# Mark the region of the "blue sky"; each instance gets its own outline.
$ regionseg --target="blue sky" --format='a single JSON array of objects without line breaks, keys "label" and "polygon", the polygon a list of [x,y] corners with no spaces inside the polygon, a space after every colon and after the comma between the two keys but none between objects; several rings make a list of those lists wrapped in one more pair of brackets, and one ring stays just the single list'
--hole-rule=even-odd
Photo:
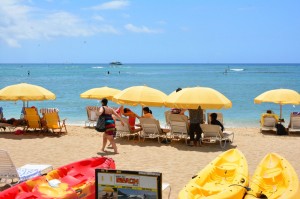
[{"label": "blue sky", "polygon": [[300,1],[260,0],[172,0],[155,1],[145,0],[40,0],[0,0],[0,63],[107,63],[116,60],[126,63],[300,63]]}]

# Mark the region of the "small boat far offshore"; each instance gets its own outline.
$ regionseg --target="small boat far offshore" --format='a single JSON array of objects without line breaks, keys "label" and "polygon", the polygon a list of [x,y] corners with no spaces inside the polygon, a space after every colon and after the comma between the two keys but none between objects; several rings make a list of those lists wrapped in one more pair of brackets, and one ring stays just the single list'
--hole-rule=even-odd
[{"label": "small boat far offshore", "polygon": [[232,68],[229,70],[239,72],[241,71],[244,71],[244,69],[240,68]]},{"label": "small boat far offshore", "polygon": [[122,65],[122,63],[118,61],[114,61],[109,63],[111,64],[109,65]]}]

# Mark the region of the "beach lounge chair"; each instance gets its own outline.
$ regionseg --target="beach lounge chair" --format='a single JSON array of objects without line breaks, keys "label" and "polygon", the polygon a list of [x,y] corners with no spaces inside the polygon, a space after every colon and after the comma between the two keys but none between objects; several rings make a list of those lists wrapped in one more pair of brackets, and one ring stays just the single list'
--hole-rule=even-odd
[{"label": "beach lounge chair", "polygon": [[[224,126],[223,115],[223,114],[219,112],[215,114],[217,114],[217,120],[220,121]],[[207,124],[211,124],[211,117],[209,116],[213,113],[207,113]]]},{"label": "beach lounge chair", "polygon": [[54,168],[50,165],[46,164],[27,164],[19,168],[16,168],[8,152],[0,149],[0,187],[3,187],[7,185],[12,186],[13,184],[21,182],[46,173],[52,170]]},{"label": "beach lounge chair", "polygon": [[273,117],[264,117],[262,118],[263,122],[261,123],[260,132],[267,131],[275,131],[275,132],[277,131],[276,126],[276,119]]},{"label": "beach lounge chair", "polygon": [[40,117],[38,113],[38,112],[37,108],[33,107],[24,107],[24,118],[26,122],[26,125],[24,129],[25,133],[29,128],[36,130],[42,130],[41,118]]},{"label": "beach lounge chair", "polygon": [[169,117],[171,113],[171,110],[166,111],[164,112],[165,118],[166,123],[165,128],[170,128],[170,124]]},{"label": "beach lounge chair", "polygon": [[300,132],[300,112],[292,112],[290,115],[290,124],[288,130],[290,132]]},{"label": "beach lounge chair", "polygon": [[226,131],[222,132],[221,127],[218,125],[204,124],[200,124],[202,131],[203,131],[202,136],[202,142],[205,143],[214,143],[218,141],[219,141],[221,149],[225,148],[227,143],[230,142],[232,143],[234,138],[234,133],[232,132]]},{"label": "beach lounge chair", "polygon": [[128,121],[128,119],[123,117],[122,120],[124,124],[125,125],[122,125],[120,120],[116,120],[115,125],[116,129],[117,137],[122,137],[127,136],[129,141],[130,137],[130,136],[134,136],[133,137],[134,140],[136,135],[137,136],[139,137],[139,133],[141,130],[141,128],[136,128],[134,129],[130,128]]},{"label": "beach lounge chair", "polygon": [[87,118],[88,118],[85,122],[85,126],[95,126],[97,122],[98,116],[96,114],[97,111],[99,111],[100,107],[96,106],[87,106],[86,108],[87,114]]},{"label": "beach lounge chair", "polygon": [[186,144],[187,144],[187,140],[189,136],[189,128],[188,119],[186,115],[174,114],[170,114],[169,117],[169,121],[171,133],[171,136],[170,136],[172,140],[185,139]]},{"label": "beach lounge chair", "polygon": [[[52,130],[53,133],[62,133],[63,128],[65,129],[65,133],[67,133],[66,123],[65,125],[65,123],[66,119],[60,120],[59,113],[58,115],[59,110],[56,108],[43,108],[39,111],[43,114],[43,118],[44,126],[43,126],[45,130]],[[58,132],[54,130],[59,130]]]},{"label": "beach lounge chair", "polygon": [[145,139],[146,138],[157,138],[159,143],[160,143],[160,138],[161,136],[167,139],[166,134],[171,130],[167,129],[162,129],[160,126],[160,125],[159,121],[153,118],[140,118],[140,123],[142,127],[142,132],[141,137],[143,137],[143,142]]}]

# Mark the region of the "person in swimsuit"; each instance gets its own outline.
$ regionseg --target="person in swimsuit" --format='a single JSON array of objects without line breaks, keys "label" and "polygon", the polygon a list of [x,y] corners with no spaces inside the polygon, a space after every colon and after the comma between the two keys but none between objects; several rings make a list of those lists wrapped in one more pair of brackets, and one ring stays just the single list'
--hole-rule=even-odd
[{"label": "person in swimsuit", "polygon": [[106,153],[105,148],[108,140],[110,142],[113,148],[115,153],[118,154],[118,152],[116,144],[114,138],[115,130],[116,132],[115,126],[115,122],[112,116],[113,115],[120,119],[122,125],[124,125],[124,124],[121,117],[118,115],[114,109],[108,106],[107,107],[108,100],[105,98],[101,100],[102,106],[99,111],[97,115],[101,115],[104,111],[105,119],[105,131],[103,135],[102,151]]}]

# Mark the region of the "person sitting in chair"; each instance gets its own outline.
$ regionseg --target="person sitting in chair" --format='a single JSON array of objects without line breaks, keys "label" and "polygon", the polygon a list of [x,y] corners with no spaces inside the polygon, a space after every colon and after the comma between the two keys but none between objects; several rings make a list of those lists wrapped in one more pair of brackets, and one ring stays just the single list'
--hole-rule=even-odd
[{"label": "person sitting in chair", "polygon": [[211,124],[214,125],[219,125],[220,126],[222,131],[224,131],[224,127],[222,123],[218,120],[217,119],[217,113],[213,113],[210,115],[211,119]]},{"label": "person sitting in chair", "polygon": [[267,110],[266,113],[262,114],[261,116],[261,120],[260,120],[262,127],[264,124],[264,118],[267,117],[273,117],[276,121],[277,124],[279,120],[279,119],[278,115],[272,112],[274,111],[271,110]]}]

